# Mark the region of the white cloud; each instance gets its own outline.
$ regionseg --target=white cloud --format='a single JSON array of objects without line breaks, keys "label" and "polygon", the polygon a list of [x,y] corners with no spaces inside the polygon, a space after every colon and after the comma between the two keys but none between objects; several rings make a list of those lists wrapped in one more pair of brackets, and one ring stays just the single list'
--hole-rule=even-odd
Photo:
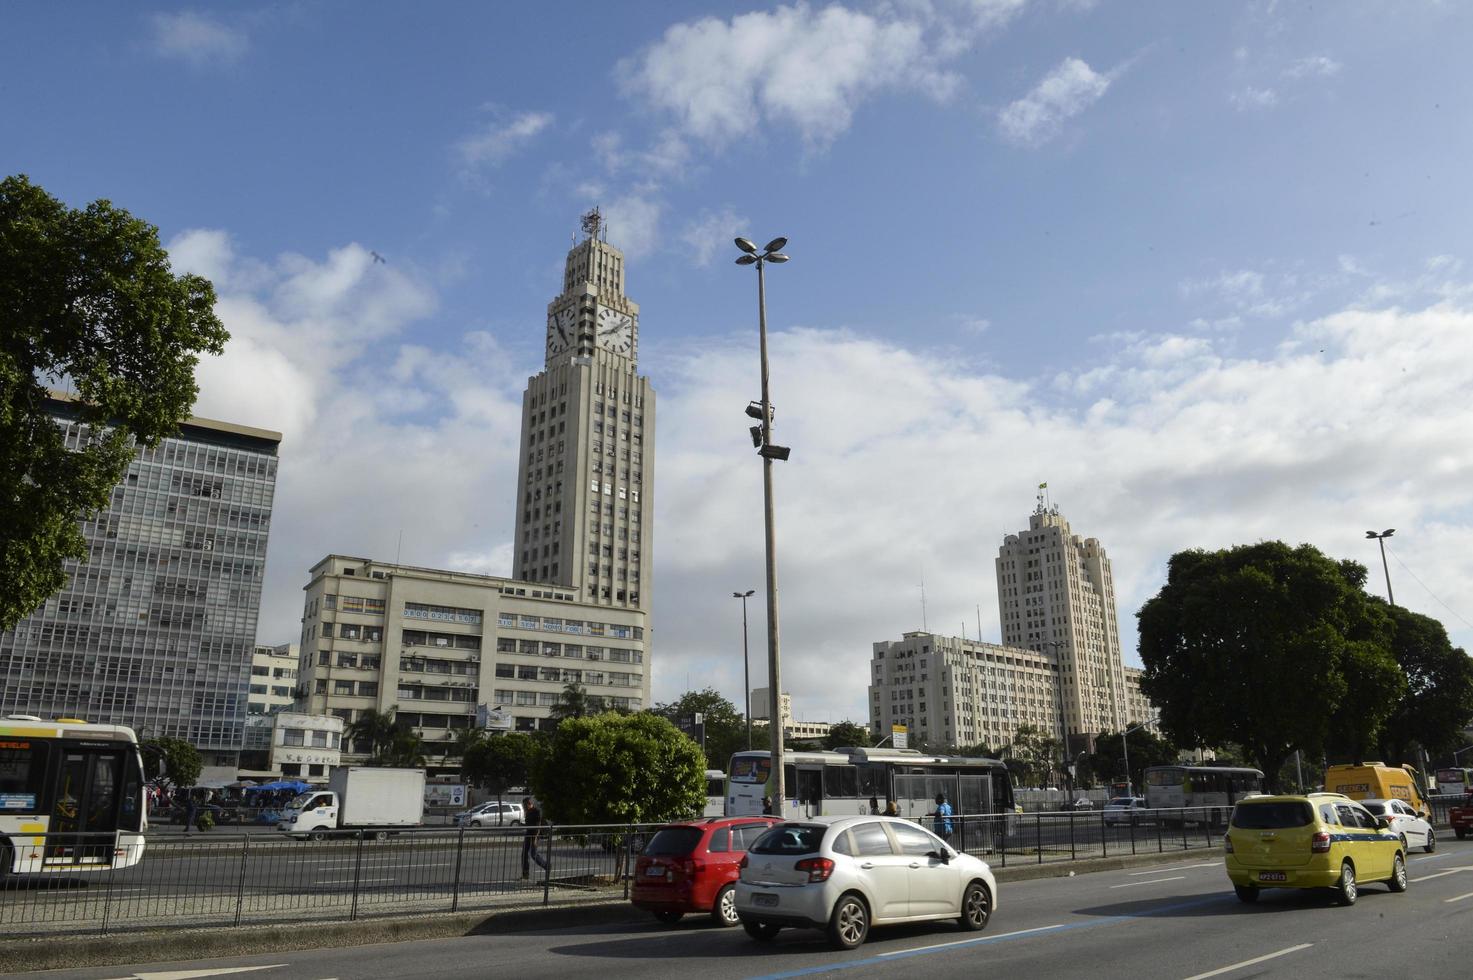
[{"label": "white cloud", "polygon": [[244,55],[250,45],[245,31],[227,26],[208,16],[191,11],[182,11],[178,13],[161,13],[152,15],[153,48],[158,55],[185,60],[196,67],[232,63]]},{"label": "white cloud", "polygon": [[[1129,332],[1098,338],[1096,361],[1040,380],[975,370],[945,351],[918,350],[837,330],[779,329],[770,336],[777,437],[794,452],[775,475],[784,668],[799,717],[863,719],[869,644],[921,625],[916,583],[924,568],[931,628],[974,634],[978,606],[987,639],[1000,635],[991,558],[1004,535],[1025,525],[1034,486],[1045,479],[1077,533],[1100,538],[1113,562],[1124,648],[1135,649],[1133,613],[1160,585],[1170,553],[1272,538],[1313,542],[1334,556],[1373,561],[1359,535],[1371,525],[1397,526],[1397,557],[1427,582],[1458,582],[1473,576],[1473,404],[1464,395],[1473,385],[1473,295],[1455,281],[1457,259],[1440,255],[1427,263],[1428,288],[1459,298],[1342,310],[1303,321],[1262,357],[1232,357],[1224,336]],[[233,336],[224,356],[201,365],[198,413],[284,432],[260,636],[271,643],[295,639],[305,572],[329,551],[392,559],[414,564],[509,574],[522,388],[534,365],[518,363],[493,333],[477,332],[438,345],[406,334],[434,310],[435,294],[411,273],[374,264],[352,243],[315,258],[288,255],[262,262],[235,254],[226,235],[196,230],[170,243],[176,267],[215,274],[222,317]],[[734,588],[762,589],[761,470],[738,414],[757,378],[755,338],[746,335],[645,347],[645,365],[659,389],[653,680],[657,700],[679,695],[688,673],[740,700],[739,609],[726,598]],[[1447,620],[1458,643],[1473,638],[1409,580],[1396,595],[1413,609]],[[1263,300],[1273,285],[1236,270],[1205,282]],[[751,606],[753,636],[764,635],[761,600]]]},{"label": "white cloud", "polygon": [[731,247],[733,239],[747,230],[747,219],[730,208],[724,208],[719,211],[703,211],[681,231],[681,240],[689,249],[694,264],[701,267],[708,266],[719,250],[726,250]]},{"label": "white cloud", "polygon": [[1278,97],[1274,89],[1249,86],[1229,94],[1229,100],[1234,107],[1241,111],[1246,111],[1273,108],[1278,102]]},{"label": "white cloud", "polygon": [[1325,55],[1318,55],[1299,59],[1289,65],[1284,71],[1284,75],[1290,78],[1321,77],[1328,77],[1339,73],[1342,67],[1340,63]]},{"label": "white cloud", "polygon": [[526,146],[555,120],[551,113],[539,112],[523,112],[506,121],[494,120],[484,125],[476,132],[460,141],[456,148],[463,162],[471,166],[498,165]]},{"label": "white cloud", "polygon": [[617,242],[620,249],[631,259],[636,259],[652,253],[659,244],[660,219],[665,206],[662,201],[652,195],[635,192],[620,196],[600,206],[605,225],[609,229],[610,242]]},{"label": "white cloud", "polygon": [[[673,25],[658,42],[620,63],[617,73],[625,93],[675,117],[681,133],[715,146],[753,134],[763,122],[794,127],[811,147],[824,147],[849,127],[854,112],[865,100],[886,89],[913,89],[941,99],[952,93],[958,78],[939,68],[922,21],[855,11],[836,3],[816,10],[804,4],[738,15],[727,21],[712,17]],[[973,16],[986,18],[989,10],[1014,4],[980,3],[968,6]]]},{"label": "white cloud", "polygon": [[1097,73],[1083,60],[1069,56],[1056,66],[1031,92],[1003,108],[998,114],[998,126],[1004,138],[1018,145],[1039,146],[1058,135],[1064,122],[1082,112],[1103,97],[1113,80],[1111,75]]}]

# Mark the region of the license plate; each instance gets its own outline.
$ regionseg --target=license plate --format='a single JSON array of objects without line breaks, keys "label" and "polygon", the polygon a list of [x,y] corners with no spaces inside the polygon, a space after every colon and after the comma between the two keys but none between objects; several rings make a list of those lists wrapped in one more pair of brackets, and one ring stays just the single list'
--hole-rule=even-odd
[{"label": "license plate", "polygon": [[779,903],[779,898],[776,894],[755,893],[753,896],[753,905],[763,907],[776,907]]},{"label": "license plate", "polygon": [[1287,881],[1287,876],[1285,872],[1280,872],[1265,871],[1259,873],[1258,879],[1261,881],[1282,882]]},{"label": "license plate", "polygon": [[645,873],[647,877],[663,877],[665,874],[665,869],[660,866],[649,866]]}]

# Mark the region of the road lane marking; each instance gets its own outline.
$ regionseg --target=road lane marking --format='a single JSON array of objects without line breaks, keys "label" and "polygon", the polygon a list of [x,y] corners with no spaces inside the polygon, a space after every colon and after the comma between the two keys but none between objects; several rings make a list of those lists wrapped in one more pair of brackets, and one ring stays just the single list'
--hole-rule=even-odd
[{"label": "road lane marking", "polygon": [[[977,939],[956,941],[906,949],[879,953],[878,957],[891,957],[928,951],[967,946],[978,942]],[[990,940],[999,940],[1060,929],[1065,924],[1056,924],[1047,926],[1032,928],[985,937]]]},{"label": "road lane marking", "polygon": [[1148,881],[1134,882],[1110,886],[1109,887],[1113,889],[1153,884],[1177,880],[1183,880],[1188,876],[1176,876],[1164,878],[1147,880]]},{"label": "road lane marking", "polygon": [[1146,871],[1130,873],[1129,876],[1141,876],[1164,873],[1181,870],[1185,870],[1208,867],[1215,867],[1220,866],[1220,862],[1212,861],[1214,862],[1208,862],[1183,866],[1163,868],[1158,868]]},{"label": "road lane marking", "polygon": [[1472,892],[1444,900],[1444,903],[1450,903],[1460,901],[1471,898],[1473,898],[1473,892]]},{"label": "road lane marking", "polygon": [[270,965],[195,970],[154,972],[141,972],[116,980],[189,980],[274,969],[285,967],[289,964],[272,964]]},{"label": "road lane marking", "polygon": [[[396,877],[376,877],[374,878],[364,878],[356,879],[360,883],[389,882],[398,880]],[[350,884],[354,884],[354,879],[341,879],[315,882],[318,884],[327,885]]]},{"label": "road lane marking", "polygon": [[1260,963],[1311,947],[1313,943],[1304,943],[1227,966],[1187,978],[1187,980],[1203,980]]},{"label": "road lane marking", "polygon": [[1473,870],[1473,867],[1458,867],[1414,878],[1408,879],[1413,883],[1425,881],[1465,871]]}]

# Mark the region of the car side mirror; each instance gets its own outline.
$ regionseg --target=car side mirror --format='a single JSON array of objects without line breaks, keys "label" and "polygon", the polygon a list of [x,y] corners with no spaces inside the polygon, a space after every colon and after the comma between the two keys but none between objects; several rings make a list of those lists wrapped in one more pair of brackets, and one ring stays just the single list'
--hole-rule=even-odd
[{"label": "car side mirror", "polygon": [[927,856],[935,859],[944,864],[949,864],[950,854],[946,849],[928,852]]},{"label": "car side mirror", "polygon": [[1379,829],[1389,829],[1390,823],[1388,819],[1384,817],[1377,817],[1376,822]]}]

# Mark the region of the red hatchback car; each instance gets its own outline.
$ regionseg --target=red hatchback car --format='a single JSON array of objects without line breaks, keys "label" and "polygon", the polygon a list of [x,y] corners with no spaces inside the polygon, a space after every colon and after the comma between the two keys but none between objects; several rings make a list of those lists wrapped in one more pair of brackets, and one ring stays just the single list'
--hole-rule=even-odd
[{"label": "red hatchback car", "polygon": [[687,913],[708,913],[719,926],[734,926],[739,923],[734,906],[734,884],[739,876],[739,865],[749,846],[780,819],[773,817],[714,818],[670,824],[658,830],[637,858],[631,895],[634,906],[652,912],[659,921],[672,925]]}]

